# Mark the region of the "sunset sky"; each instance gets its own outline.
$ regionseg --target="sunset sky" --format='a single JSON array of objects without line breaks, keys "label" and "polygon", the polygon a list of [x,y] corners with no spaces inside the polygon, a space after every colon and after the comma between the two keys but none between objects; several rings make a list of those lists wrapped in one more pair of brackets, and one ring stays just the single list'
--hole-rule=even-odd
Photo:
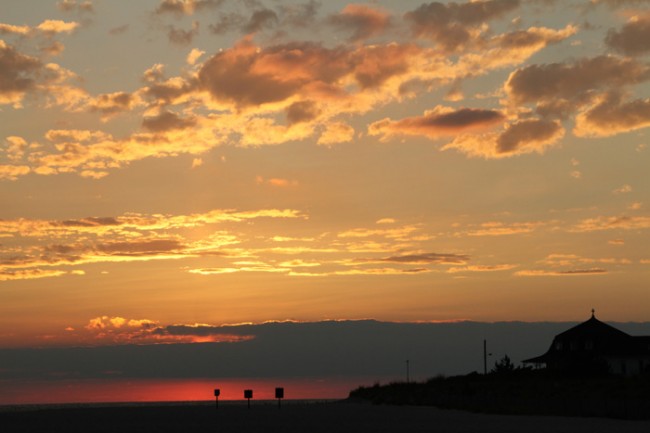
[{"label": "sunset sky", "polygon": [[[647,321],[650,301],[650,0],[482,0],[465,2],[264,0],[62,0],[3,0],[0,9],[0,348],[227,341],[248,338],[227,333],[221,325],[275,321],[311,322],[370,318],[392,322],[473,321],[561,321],[586,319],[592,307],[610,321]],[[200,325],[215,327],[215,333],[191,332]]]}]

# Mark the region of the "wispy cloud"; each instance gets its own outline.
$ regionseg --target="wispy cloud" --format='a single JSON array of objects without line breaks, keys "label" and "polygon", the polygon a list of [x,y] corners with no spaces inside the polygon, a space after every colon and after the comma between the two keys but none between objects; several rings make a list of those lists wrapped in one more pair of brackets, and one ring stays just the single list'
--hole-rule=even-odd
[{"label": "wispy cloud", "polygon": [[73,330],[79,337],[88,344],[96,345],[123,344],[158,344],[181,343],[232,343],[246,341],[253,339],[254,335],[243,334],[231,327],[200,324],[184,324],[162,325],[157,321],[146,319],[130,319],[118,316],[98,316],[89,320],[83,331],[79,332]]},{"label": "wispy cloud", "polygon": [[0,220],[0,237],[6,239],[0,247],[0,280],[11,280],[42,278],[76,274],[67,270],[71,266],[95,263],[135,262],[153,260],[177,260],[198,257],[227,255],[224,249],[243,241],[237,235],[222,229],[198,240],[187,235],[187,230],[221,224],[235,224],[256,219],[275,218],[299,219],[306,216],[295,210],[262,209],[253,211],[213,210],[205,213],[185,215],[154,215],[132,214],[115,217],[90,217],[72,220]]},{"label": "wispy cloud", "polygon": [[538,221],[524,222],[515,222],[511,223],[498,221],[491,221],[468,227],[463,231],[459,231],[454,234],[457,236],[470,236],[474,237],[487,236],[504,236],[528,233],[530,233],[549,224],[549,222]]},{"label": "wispy cloud", "polygon": [[580,232],[587,232],[607,230],[623,230],[646,229],[650,228],[650,217],[642,216],[624,216],[601,216],[593,218],[584,219],[570,229],[571,231]]},{"label": "wispy cloud", "polygon": [[515,276],[532,277],[543,277],[548,276],[552,277],[573,276],[583,276],[602,275],[607,274],[607,270],[600,268],[591,268],[587,269],[580,269],[558,270],[523,270],[515,272]]},{"label": "wispy cloud", "polygon": [[456,267],[449,268],[447,272],[452,273],[472,273],[477,272],[481,273],[486,272],[497,272],[510,270],[518,266],[517,265],[507,264],[500,264],[496,265],[472,265],[468,266]]}]

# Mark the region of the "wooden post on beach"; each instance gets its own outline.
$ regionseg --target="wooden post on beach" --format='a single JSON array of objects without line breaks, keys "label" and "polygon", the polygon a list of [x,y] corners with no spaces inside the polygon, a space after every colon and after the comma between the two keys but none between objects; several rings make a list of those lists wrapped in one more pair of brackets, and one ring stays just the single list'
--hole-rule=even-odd
[{"label": "wooden post on beach", "polygon": [[278,388],[275,388],[275,396],[277,400],[278,398],[278,408],[281,409],[281,401],[284,397],[284,388],[280,387],[276,387]]},{"label": "wooden post on beach", "polygon": [[214,394],[216,401],[216,405],[215,407],[218,411],[218,402],[220,393],[220,389],[214,389]]},{"label": "wooden post on beach", "polygon": [[253,397],[253,390],[249,389],[245,390],[244,391],[244,399],[245,397],[248,401],[248,409],[250,409],[250,401]]}]

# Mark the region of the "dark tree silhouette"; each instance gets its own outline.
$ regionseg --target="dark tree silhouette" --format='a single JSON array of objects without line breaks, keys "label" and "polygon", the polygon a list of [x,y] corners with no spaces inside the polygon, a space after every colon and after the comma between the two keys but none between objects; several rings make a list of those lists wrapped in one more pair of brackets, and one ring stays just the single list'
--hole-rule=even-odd
[{"label": "dark tree silhouette", "polygon": [[513,371],[514,371],[515,367],[511,360],[510,359],[507,354],[502,358],[502,359],[496,362],[494,368],[490,371],[493,373],[507,373]]}]

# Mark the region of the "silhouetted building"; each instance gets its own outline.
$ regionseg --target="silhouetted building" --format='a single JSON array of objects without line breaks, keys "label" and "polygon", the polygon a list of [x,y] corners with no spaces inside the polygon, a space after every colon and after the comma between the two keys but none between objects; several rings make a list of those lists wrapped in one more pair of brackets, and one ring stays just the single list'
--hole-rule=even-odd
[{"label": "silhouetted building", "polygon": [[630,376],[650,371],[650,336],[632,336],[596,319],[593,309],[590,319],[557,335],[546,353],[540,356],[524,360],[523,363],[535,364],[539,366],[545,364],[548,369],[581,372],[609,372],[614,374]]}]

